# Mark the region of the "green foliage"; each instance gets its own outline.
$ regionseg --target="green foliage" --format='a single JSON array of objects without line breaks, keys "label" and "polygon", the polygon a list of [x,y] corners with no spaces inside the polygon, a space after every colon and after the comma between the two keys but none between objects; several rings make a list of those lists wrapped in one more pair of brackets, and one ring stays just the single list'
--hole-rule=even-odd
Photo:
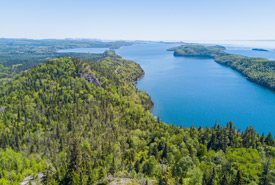
[{"label": "green foliage", "polygon": [[32,154],[27,157],[22,153],[16,152],[9,148],[5,148],[7,149],[0,149],[0,181],[4,184],[5,181],[10,180],[8,181],[18,182],[22,181],[24,177],[31,175],[33,175],[39,172],[44,171],[45,167],[46,167],[45,160],[42,160],[39,154]]},{"label": "green foliage", "polygon": [[242,174],[243,178],[244,181],[248,183],[252,181],[258,182],[258,176],[262,171],[261,162],[262,164],[261,158],[256,149],[244,148],[240,148],[238,149],[232,149],[227,152],[226,156],[229,162],[234,166],[236,172],[237,171],[239,170]]},{"label": "green foliage", "polygon": [[272,134],[259,136],[253,127],[248,127],[243,133],[239,133],[231,121],[225,127],[217,124],[212,128],[180,128],[174,125],[168,125],[158,120],[154,120],[150,111],[153,105],[149,96],[144,92],[137,90],[134,83],[145,74],[138,64],[121,58],[112,51],[106,51],[98,62],[93,62],[76,58],[60,58],[49,61],[13,77],[10,81],[4,81],[0,87],[0,148],[0,184],[18,183],[26,176],[44,172],[44,184],[106,184],[110,177],[120,175],[130,177],[134,177],[137,182],[146,182],[147,177],[154,181],[165,184],[233,184],[238,178],[244,183],[257,183],[271,181],[273,177],[275,150],[273,146],[274,142]]},{"label": "green foliage", "polygon": [[161,185],[171,185],[175,184],[175,182],[173,178],[172,179],[172,175],[169,168],[168,168],[163,172],[162,172],[158,181],[158,184]]},{"label": "green foliage", "polygon": [[8,67],[4,67],[1,63],[0,66],[0,79],[6,78],[9,77],[9,72],[10,72]]}]

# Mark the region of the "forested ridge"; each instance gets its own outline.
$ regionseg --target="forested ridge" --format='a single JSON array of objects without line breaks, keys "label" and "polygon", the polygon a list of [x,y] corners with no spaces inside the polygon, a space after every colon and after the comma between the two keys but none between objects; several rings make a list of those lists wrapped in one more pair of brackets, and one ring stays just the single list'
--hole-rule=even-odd
[{"label": "forested ridge", "polygon": [[224,51],[226,49],[222,46],[213,46],[193,45],[184,45],[177,47],[171,48],[168,50],[174,51],[174,55],[177,56],[203,57],[209,57],[213,58],[216,62],[230,67],[236,70],[246,77],[247,79],[271,90],[275,91],[275,62],[264,58],[246,57],[245,56],[229,54]]},{"label": "forested ridge", "polygon": [[[275,143],[271,134],[266,135],[259,135],[252,126],[241,132],[230,121],[223,126],[216,123],[212,128],[200,128],[170,125],[165,124],[159,119],[155,120],[150,112],[153,103],[147,94],[137,89],[134,84],[144,73],[140,66],[134,62],[122,58],[111,51],[106,51],[96,62],[70,57],[54,59],[16,75],[10,80],[2,81],[0,87],[0,184],[19,184],[26,176],[38,174],[40,172],[44,174],[42,184],[90,184],[108,184],[112,177],[119,178],[126,177],[132,179],[132,184],[184,184],[189,185],[240,184],[272,184],[275,180]],[[86,76],[94,79],[94,81],[87,81]]]}]

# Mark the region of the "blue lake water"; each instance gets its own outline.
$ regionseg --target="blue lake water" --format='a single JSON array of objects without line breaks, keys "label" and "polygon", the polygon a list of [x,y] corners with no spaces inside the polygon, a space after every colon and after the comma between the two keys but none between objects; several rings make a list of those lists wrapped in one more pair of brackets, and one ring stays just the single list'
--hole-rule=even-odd
[{"label": "blue lake water", "polygon": [[[206,126],[212,127],[216,121],[222,125],[231,120],[239,129],[243,130],[252,124],[259,132],[271,132],[275,135],[275,93],[246,80],[242,75],[228,67],[215,63],[213,59],[182,57],[174,57],[172,52],[167,49],[178,45],[176,44],[144,43],[130,46],[122,47],[115,52],[122,57],[138,62],[145,71],[145,76],[137,83],[137,87],[147,92],[152,98],[155,105],[152,112],[154,116],[159,116],[162,121],[179,125],[183,124],[184,128],[192,125],[205,127]],[[235,48],[228,48],[228,51],[236,50],[242,54],[242,51]],[[272,60],[275,56],[268,56]],[[258,57],[265,53],[260,52]]]}]

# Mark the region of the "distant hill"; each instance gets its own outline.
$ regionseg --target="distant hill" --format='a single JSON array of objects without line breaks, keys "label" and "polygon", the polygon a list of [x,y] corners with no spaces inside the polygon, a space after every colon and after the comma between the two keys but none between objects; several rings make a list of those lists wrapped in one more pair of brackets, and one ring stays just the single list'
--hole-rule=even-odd
[{"label": "distant hill", "polygon": [[69,57],[67,56],[82,58],[82,59],[97,60],[99,59],[100,55],[95,55],[84,53],[57,53],[56,51],[61,49],[82,48],[105,48],[116,49],[122,46],[128,46],[132,44],[131,42],[120,41],[110,42],[105,42],[96,40],[86,39],[62,39],[64,40],[52,39],[37,40],[29,39],[8,39],[0,38],[0,79],[9,78],[22,71],[27,70],[40,63],[45,62],[49,59],[53,58],[62,57]]}]

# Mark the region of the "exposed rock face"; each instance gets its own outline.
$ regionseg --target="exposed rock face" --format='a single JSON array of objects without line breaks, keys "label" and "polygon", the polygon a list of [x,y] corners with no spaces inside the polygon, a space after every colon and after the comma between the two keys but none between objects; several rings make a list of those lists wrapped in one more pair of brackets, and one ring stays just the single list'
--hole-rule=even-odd
[{"label": "exposed rock face", "polygon": [[93,84],[99,87],[101,87],[100,83],[99,82],[94,76],[91,69],[90,70],[90,66],[86,63],[82,62],[80,62],[79,67],[79,69],[78,73],[81,78],[85,78],[88,82]]},{"label": "exposed rock face", "polygon": [[[44,174],[42,173],[38,173],[34,176],[29,176],[25,178],[24,179],[23,181],[18,184],[23,185],[31,184],[33,185],[42,184],[42,179],[44,176]],[[34,177],[38,178],[35,180]]]},{"label": "exposed rock face", "polygon": [[101,86],[99,82],[93,75],[94,74],[84,74],[86,75],[82,76],[84,78],[89,82],[97,86],[101,87]]}]

